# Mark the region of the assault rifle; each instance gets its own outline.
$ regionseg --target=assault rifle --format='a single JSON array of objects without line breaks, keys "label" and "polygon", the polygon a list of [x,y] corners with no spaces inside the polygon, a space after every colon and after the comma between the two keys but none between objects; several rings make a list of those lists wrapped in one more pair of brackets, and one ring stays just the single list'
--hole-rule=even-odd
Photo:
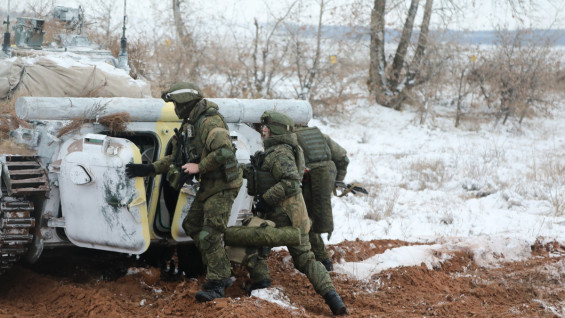
[{"label": "assault rifle", "polygon": [[193,180],[196,175],[187,173],[181,168],[184,163],[189,162],[188,150],[186,148],[186,144],[185,138],[177,128],[175,128],[174,132],[177,138],[177,144],[178,150],[174,159],[174,164],[176,167],[175,172],[180,174],[175,178],[179,178],[173,182],[180,188],[186,183],[193,184]]},{"label": "assault rifle", "polygon": [[336,189],[339,188],[342,190],[342,193],[337,196],[342,197],[351,192],[353,195],[357,194],[357,192],[368,195],[368,191],[363,187],[355,183],[351,184],[347,184],[342,181],[336,181],[335,183]]}]

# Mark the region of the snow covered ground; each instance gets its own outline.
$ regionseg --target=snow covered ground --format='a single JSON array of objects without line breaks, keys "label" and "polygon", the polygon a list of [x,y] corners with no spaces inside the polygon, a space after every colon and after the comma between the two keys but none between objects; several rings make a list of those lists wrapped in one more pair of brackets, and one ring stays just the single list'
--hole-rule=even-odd
[{"label": "snow covered ground", "polygon": [[[450,251],[463,250],[472,252],[479,265],[494,265],[498,262],[523,259],[530,255],[530,247],[536,240],[565,242],[565,108],[562,104],[548,116],[527,119],[521,126],[511,123],[495,126],[492,121],[474,124],[471,129],[455,128],[453,116],[438,116],[424,125],[419,125],[418,115],[410,111],[399,112],[379,106],[365,105],[351,108],[351,115],[337,116],[332,119],[315,119],[311,122],[347,149],[351,161],[345,181],[361,183],[367,187],[371,194],[332,198],[335,229],[328,243],[334,244],[347,240],[397,239],[428,244],[395,248],[361,262],[342,262],[335,265],[335,271],[362,280],[385,269],[403,266],[418,266],[423,262],[430,268],[448,258]],[[257,297],[270,299],[269,294],[264,292]]]}]

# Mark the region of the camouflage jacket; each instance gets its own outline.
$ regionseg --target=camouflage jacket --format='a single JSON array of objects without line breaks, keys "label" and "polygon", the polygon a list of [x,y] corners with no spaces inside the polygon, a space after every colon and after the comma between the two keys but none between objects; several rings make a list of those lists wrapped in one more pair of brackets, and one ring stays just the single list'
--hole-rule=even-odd
[{"label": "camouflage jacket", "polygon": [[326,141],[329,146],[331,154],[331,159],[335,164],[337,170],[336,181],[342,181],[345,177],[347,171],[348,163],[349,165],[349,160],[347,156],[347,151],[327,135],[323,134]]},{"label": "camouflage jacket", "polygon": [[298,144],[295,133],[271,136],[264,141],[265,152],[260,169],[264,171],[269,171],[277,183],[266,191],[263,195],[264,200],[275,209],[282,209],[289,217],[294,227],[300,228],[303,233],[307,233],[310,229],[310,223],[307,213],[300,186],[303,173],[297,167],[295,151],[302,151]]},{"label": "camouflage jacket", "polygon": [[[201,198],[204,200],[211,195],[226,189],[233,189],[241,187],[242,183],[242,170],[236,167],[236,176],[231,178],[231,182],[226,180],[226,162],[235,160],[235,151],[224,119],[218,111],[218,107],[215,103],[202,99],[191,112],[188,121],[180,128],[185,134],[194,136],[191,141],[191,149],[194,153],[195,163],[198,163],[200,178],[200,188],[199,190],[202,194]],[[155,169],[155,173],[161,174],[167,172],[180,150],[176,136],[174,136],[172,142],[173,149],[172,153],[153,163]],[[189,128],[193,131],[188,132]]]}]

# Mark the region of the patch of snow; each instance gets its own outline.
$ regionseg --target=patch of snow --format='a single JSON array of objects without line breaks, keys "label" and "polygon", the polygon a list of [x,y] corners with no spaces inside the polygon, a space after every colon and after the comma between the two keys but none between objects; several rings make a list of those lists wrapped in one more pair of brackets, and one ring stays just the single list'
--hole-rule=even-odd
[{"label": "patch of snow", "polygon": [[278,305],[286,309],[297,310],[298,308],[292,305],[289,299],[280,288],[270,287],[271,288],[258,289],[252,291],[251,295],[256,297]]}]

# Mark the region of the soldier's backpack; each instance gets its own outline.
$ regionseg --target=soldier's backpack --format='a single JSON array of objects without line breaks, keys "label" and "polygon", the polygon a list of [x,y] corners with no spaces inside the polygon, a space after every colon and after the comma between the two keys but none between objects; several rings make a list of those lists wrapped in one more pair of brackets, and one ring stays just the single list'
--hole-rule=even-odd
[{"label": "soldier's backpack", "polygon": [[312,220],[312,231],[316,233],[329,233],[333,232],[333,216],[331,206],[331,198],[335,184],[335,180],[337,172],[335,164],[331,159],[331,151],[324,136],[317,127],[309,127],[295,130],[299,144],[303,150],[307,169],[305,173],[302,186],[303,188],[303,193],[309,216]]},{"label": "soldier's backpack", "polygon": [[295,132],[297,136],[298,142],[304,153],[304,160],[307,167],[312,163],[331,160],[331,151],[323,135],[320,130],[316,127],[309,127],[305,128],[297,129]]}]

